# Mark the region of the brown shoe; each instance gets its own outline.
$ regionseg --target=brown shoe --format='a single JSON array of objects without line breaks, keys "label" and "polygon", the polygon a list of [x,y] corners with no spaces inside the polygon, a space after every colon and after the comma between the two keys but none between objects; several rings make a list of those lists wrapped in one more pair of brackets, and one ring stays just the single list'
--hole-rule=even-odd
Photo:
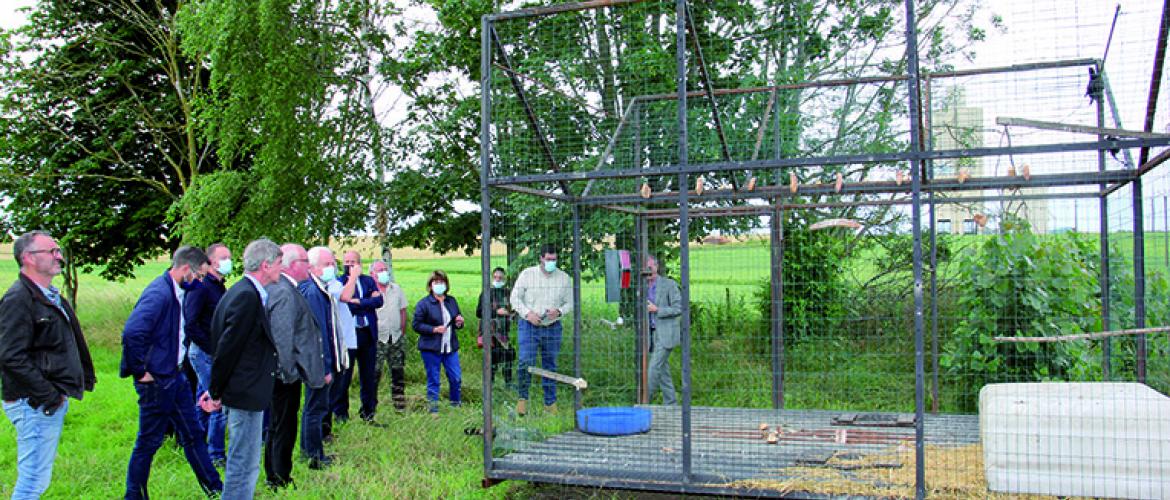
[{"label": "brown shoe", "polygon": [[524,399],[520,399],[517,401],[516,410],[518,415],[522,416],[526,415],[527,409],[526,405],[527,401]]}]

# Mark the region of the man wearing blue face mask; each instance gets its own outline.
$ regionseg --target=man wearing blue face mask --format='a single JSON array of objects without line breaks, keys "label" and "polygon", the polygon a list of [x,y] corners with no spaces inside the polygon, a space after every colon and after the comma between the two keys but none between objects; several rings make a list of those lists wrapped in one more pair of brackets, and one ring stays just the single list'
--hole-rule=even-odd
[{"label": "man wearing blue face mask", "polygon": [[[183,310],[186,336],[189,342],[188,359],[195,372],[198,383],[196,400],[208,391],[210,383],[212,360],[216,345],[211,334],[211,324],[213,313],[226,291],[225,279],[232,269],[231,251],[223,243],[215,243],[207,247],[206,253],[211,263],[211,269],[201,281],[201,285],[186,293],[183,305]],[[220,409],[210,413],[205,412],[196,404],[197,412],[206,434],[205,439],[210,457],[214,463],[222,467],[225,462],[225,437],[226,419]]]},{"label": "man wearing blue face mask", "polygon": [[391,377],[391,392],[394,406],[398,410],[405,410],[405,356],[403,328],[407,321],[407,310],[408,304],[400,285],[396,283],[386,262],[378,260],[371,265],[370,272],[376,279],[378,288],[384,300],[383,306],[377,309],[378,346],[377,359],[375,366],[375,388],[379,385],[382,375],[383,367],[388,365]]},{"label": "man wearing blue face mask", "polygon": [[181,367],[186,351],[184,345],[183,290],[195,282],[210,264],[205,253],[198,248],[183,246],[174,252],[171,268],[150,283],[143,292],[127,320],[122,333],[123,352],[120,373],[122,377],[132,377],[138,397],[139,415],[139,431],[128,466],[125,499],[149,498],[147,484],[154,455],[162,444],[167,425],[172,424],[184,448],[186,457],[203,491],[209,495],[221,493],[223,485],[200,437],[200,427],[195,412],[195,402]]},{"label": "man wearing blue face mask", "polygon": [[[572,290],[569,275],[558,269],[556,248],[549,243],[541,247],[539,263],[522,271],[516,281],[510,297],[512,307],[524,321],[520,321],[518,329],[519,355],[517,388],[518,392],[517,413],[525,415],[531,376],[526,369],[535,362],[537,350],[540,351],[542,368],[556,372],[556,359],[560,349],[562,333],[561,318],[572,311]],[[556,382],[546,378],[542,382],[545,406],[548,413],[556,413]]]}]

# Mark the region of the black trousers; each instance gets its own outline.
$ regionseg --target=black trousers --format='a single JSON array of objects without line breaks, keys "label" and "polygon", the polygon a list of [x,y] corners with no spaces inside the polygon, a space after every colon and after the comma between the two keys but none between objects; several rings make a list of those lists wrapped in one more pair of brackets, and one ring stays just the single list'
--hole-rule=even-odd
[{"label": "black trousers", "polygon": [[292,455],[297,442],[298,414],[301,390],[301,382],[285,383],[277,379],[273,392],[273,397],[269,411],[271,416],[268,438],[265,443],[264,456],[264,465],[267,483],[271,486],[278,487],[286,485],[292,481],[290,474],[293,466]]}]

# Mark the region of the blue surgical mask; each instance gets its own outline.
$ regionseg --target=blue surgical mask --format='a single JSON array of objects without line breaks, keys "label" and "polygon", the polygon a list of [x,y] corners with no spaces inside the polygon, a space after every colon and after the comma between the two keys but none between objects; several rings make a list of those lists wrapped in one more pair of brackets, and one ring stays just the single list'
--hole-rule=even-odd
[{"label": "blue surgical mask", "polygon": [[389,284],[391,280],[390,279],[390,274],[386,271],[381,271],[377,273],[377,279],[380,284],[385,285]]},{"label": "blue surgical mask", "polygon": [[445,283],[437,282],[432,284],[432,290],[434,294],[439,295],[443,295],[447,290],[447,286]]},{"label": "blue surgical mask", "polygon": [[498,289],[503,287],[505,282],[501,281],[493,281],[492,284],[493,287]]},{"label": "blue surgical mask", "polygon": [[222,275],[229,275],[232,270],[232,263],[231,259],[224,259],[220,260],[217,268],[217,272]]},{"label": "blue surgical mask", "polygon": [[556,260],[549,260],[544,262],[544,268],[545,272],[551,273],[556,270]]},{"label": "blue surgical mask", "polygon": [[327,283],[336,279],[336,270],[335,266],[328,266],[323,269],[320,278],[322,281]]}]

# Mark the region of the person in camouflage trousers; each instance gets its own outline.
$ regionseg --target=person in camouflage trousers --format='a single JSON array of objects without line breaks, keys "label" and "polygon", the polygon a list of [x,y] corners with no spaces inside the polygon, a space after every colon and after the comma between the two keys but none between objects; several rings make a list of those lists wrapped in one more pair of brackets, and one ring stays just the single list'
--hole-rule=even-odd
[{"label": "person in camouflage trousers", "polygon": [[396,409],[401,410],[405,409],[405,370],[404,329],[408,305],[401,287],[395,282],[387,264],[380,260],[372,263],[370,267],[370,275],[374,276],[378,287],[384,299],[383,306],[377,310],[378,326],[377,361],[375,365],[375,381],[380,384],[385,366],[389,366],[391,377],[391,390],[393,403]]}]

